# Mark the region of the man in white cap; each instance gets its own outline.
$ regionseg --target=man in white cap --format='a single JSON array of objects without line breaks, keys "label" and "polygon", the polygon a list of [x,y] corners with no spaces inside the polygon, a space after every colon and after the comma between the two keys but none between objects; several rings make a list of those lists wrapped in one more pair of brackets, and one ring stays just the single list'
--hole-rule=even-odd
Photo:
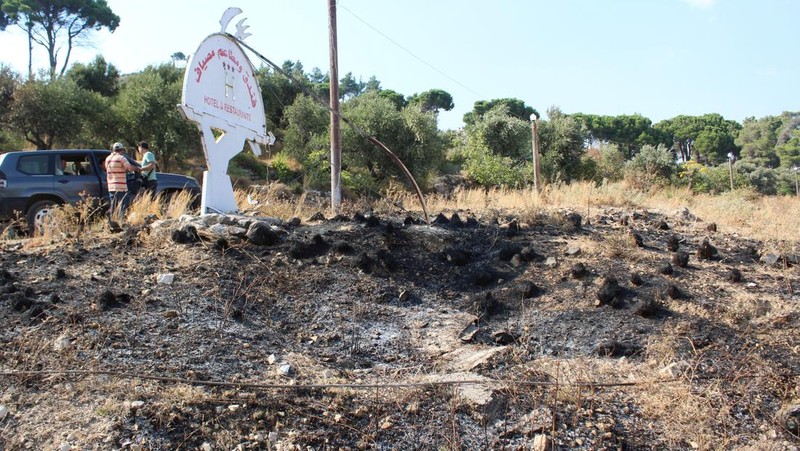
[{"label": "man in white cap", "polygon": [[114,215],[118,215],[120,222],[124,221],[125,210],[127,206],[127,172],[131,171],[141,173],[141,169],[131,164],[125,156],[125,148],[124,144],[120,142],[115,142],[112,147],[112,153],[106,158],[105,163],[108,190],[110,203],[109,218],[109,224],[112,230],[117,229],[119,226],[113,221]]}]

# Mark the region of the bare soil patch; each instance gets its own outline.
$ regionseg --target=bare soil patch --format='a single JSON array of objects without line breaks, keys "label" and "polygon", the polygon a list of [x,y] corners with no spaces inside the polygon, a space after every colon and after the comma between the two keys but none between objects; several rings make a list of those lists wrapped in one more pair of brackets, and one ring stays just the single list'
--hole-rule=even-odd
[{"label": "bare soil patch", "polygon": [[2,241],[0,281],[0,449],[458,449],[796,449],[800,443],[793,410],[800,402],[800,292],[800,268],[784,258],[771,265],[760,260],[768,246],[681,213],[597,208],[590,218],[568,211],[520,215],[509,212],[442,212],[429,227],[413,214],[394,212],[266,223],[253,232],[254,218],[227,218],[214,227],[189,229],[178,221],[131,228],[120,234],[91,234],[36,246],[19,240]]}]

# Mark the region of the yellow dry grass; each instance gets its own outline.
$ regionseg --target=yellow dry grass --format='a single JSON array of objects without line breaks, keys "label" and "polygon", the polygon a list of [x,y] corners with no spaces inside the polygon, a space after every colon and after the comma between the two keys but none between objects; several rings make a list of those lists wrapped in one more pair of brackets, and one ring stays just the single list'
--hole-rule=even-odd
[{"label": "yellow dry grass", "polygon": [[[560,209],[572,209],[584,215],[591,214],[601,207],[656,209],[668,214],[687,208],[694,215],[707,223],[715,222],[721,231],[749,237],[767,242],[790,244],[797,248],[797,223],[800,212],[800,198],[788,196],[758,196],[747,190],[740,190],[719,195],[693,194],[688,189],[671,187],[644,192],[633,189],[621,182],[598,186],[587,182],[578,182],[567,185],[561,184],[545,186],[539,194],[532,189],[513,190],[501,189],[482,189],[460,190],[448,197],[434,195],[427,198],[427,205],[430,212],[465,210],[479,212],[491,209],[512,210],[519,214],[532,213]],[[408,193],[403,200],[403,205],[410,210],[419,210],[417,199]]]}]

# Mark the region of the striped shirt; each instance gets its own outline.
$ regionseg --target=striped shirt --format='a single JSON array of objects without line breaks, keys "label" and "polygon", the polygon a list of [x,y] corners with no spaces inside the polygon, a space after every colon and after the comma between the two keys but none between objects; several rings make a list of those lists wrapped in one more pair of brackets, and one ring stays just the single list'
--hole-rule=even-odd
[{"label": "striped shirt", "polygon": [[113,152],[106,158],[105,163],[107,174],[107,183],[109,192],[127,192],[127,184],[126,177],[127,171],[133,171],[134,167],[130,164],[123,154]]}]

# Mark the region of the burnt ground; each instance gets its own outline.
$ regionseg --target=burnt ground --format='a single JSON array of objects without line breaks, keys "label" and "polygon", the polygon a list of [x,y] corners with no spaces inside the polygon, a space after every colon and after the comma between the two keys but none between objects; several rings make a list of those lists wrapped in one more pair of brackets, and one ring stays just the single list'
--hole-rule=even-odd
[{"label": "burnt ground", "polygon": [[416,216],[394,213],[284,222],[257,238],[243,236],[242,230],[214,234],[169,221],[114,234],[100,232],[44,242],[2,240],[0,283],[0,449],[714,449],[798,449],[800,363],[800,269],[786,261],[762,262],[769,246],[713,227],[687,213],[606,209],[586,218],[569,211],[520,216],[497,211],[475,216],[467,212],[441,214],[427,227]]}]

